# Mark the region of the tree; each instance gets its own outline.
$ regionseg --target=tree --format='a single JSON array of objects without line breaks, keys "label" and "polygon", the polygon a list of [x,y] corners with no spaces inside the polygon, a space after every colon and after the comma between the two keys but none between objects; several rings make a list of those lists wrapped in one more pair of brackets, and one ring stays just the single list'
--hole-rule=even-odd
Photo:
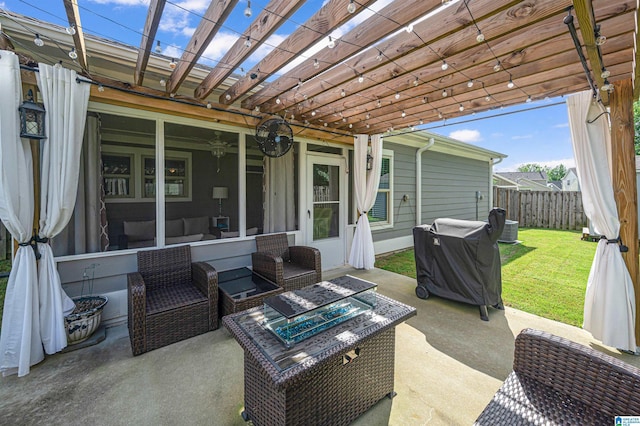
[{"label": "tree", "polygon": [[522,165],[518,167],[517,171],[520,172],[538,172],[545,171],[544,167],[536,163],[528,163]]},{"label": "tree", "polygon": [[528,163],[522,165],[518,167],[517,171],[522,172],[546,172],[549,181],[559,181],[565,176],[567,172],[567,167],[561,164],[552,168],[548,166],[543,166],[539,164],[535,163]]}]

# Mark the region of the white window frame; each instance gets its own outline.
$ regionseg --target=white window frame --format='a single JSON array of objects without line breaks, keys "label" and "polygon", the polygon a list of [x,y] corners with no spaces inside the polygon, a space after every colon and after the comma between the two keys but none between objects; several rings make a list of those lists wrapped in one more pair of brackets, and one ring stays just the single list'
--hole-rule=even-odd
[{"label": "white window frame", "polygon": [[378,222],[370,222],[370,226],[373,231],[394,227],[394,216],[393,212],[394,200],[394,150],[383,149],[382,154],[382,159],[389,158],[389,189],[384,189],[378,188],[377,193],[383,192],[388,194],[387,199],[387,220]]}]

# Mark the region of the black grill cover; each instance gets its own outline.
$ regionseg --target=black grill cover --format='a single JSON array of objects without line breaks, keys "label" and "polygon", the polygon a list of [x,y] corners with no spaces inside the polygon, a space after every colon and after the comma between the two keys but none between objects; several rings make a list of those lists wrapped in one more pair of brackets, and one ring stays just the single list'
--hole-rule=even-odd
[{"label": "black grill cover", "polygon": [[499,250],[497,242],[504,229],[506,210],[495,208],[489,214],[488,222],[451,219],[436,219],[431,226],[427,225],[416,226],[413,230],[417,279],[418,285],[426,288],[428,292],[444,298],[476,305],[494,306],[502,303],[501,294],[501,266]]}]

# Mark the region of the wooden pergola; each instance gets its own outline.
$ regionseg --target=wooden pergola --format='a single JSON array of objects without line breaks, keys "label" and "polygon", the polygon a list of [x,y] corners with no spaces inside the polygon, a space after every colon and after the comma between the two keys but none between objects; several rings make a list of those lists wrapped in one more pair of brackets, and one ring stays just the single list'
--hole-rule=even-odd
[{"label": "wooden pergola", "polygon": [[[77,29],[73,36],[64,35],[79,57],[69,65],[94,82],[92,100],[156,110],[251,127],[274,113],[285,118],[298,134],[313,138],[353,143],[353,134],[407,131],[414,126],[498,108],[589,90],[611,111],[614,190],[621,222],[621,239],[630,249],[624,256],[636,289],[636,305],[640,307],[637,206],[634,151],[633,101],[640,96],[638,49],[638,6],[636,0],[533,0],[525,1],[503,0],[394,0],[337,39],[331,33],[373,5],[375,0],[329,0],[308,20],[241,76],[236,71],[297,9],[310,0],[274,0],[247,20],[248,27],[214,68],[198,64],[205,50],[235,8],[244,8],[247,3],[236,0],[212,1],[162,89],[157,87],[158,63],[167,59],[151,51],[165,6],[165,0],[151,0],[140,45],[131,58],[111,59],[111,66],[124,70],[117,74],[104,72],[105,55],[91,50],[96,38],[84,34],[77,0],[63,0],[69,24]],[[17,18],[5,11],[0,17],[3,32],[10,36],[0,38],[0,47],[12,48],[12,39],[31,43],[33,34],[12,23]],[[312,55],[306,50],[320,42],[328,44]],[[640,342],[640,314],[636,319],[636,337]],[[116,90],[99,91],[97,84]],[[30,55],[16,44],[16,52]],[[141,105],[139,94],[148,96]],[[168,107],[168,101],[182,101]]]}]

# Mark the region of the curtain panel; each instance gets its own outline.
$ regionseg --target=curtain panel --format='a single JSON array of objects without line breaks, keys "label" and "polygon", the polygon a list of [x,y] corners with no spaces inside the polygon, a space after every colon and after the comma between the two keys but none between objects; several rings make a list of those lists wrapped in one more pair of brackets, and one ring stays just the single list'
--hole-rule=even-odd
[{"label": "curtain panel", "polygon": [[57,353],[68,345],[64,317],[73,311],[74,303],[66,294],[62,288],[50,244],[46,241],[56,236],[65,228],[74,211],[78,185],[81,152],[89,95],[90,85],[77,82],[77,72],[62,67],[58,64],[52,66],[39,62],[39,71],[36,75],[39,88],[46,112],[45,123],[48,139],[42,143],[41,169],[39,238],[46,242],[38,242],[38,248],[42,256],[38,265],[38,275],[40,303],[40,324],[42,343],[47,354]]},{"label": "curtain panel", "polygon": [[294,155],[292,149],[287,154],[276,158],[264,157],[264,174],[263,181],[264,203],[263,212],[264,210],[263,233],[281,232],[295,230],[295,203],[294,180]]},{"label": "curtain panel", "polygon": [[597,232],[607,238],[599,241],[589,275],[585,297],[583,328],[606,345],[635,352],[636,348],[635,335],[635,297],[632,281],[621,254],[617,240],[620,228],[613,188],[608,150],[610,146],[610,127],[604,106],[593,100],[590,90],[570,96],[567,100],[570,127],[578,178],[582,192],[585,214],[593,223]]},{"label": "curtain panel", "polygon": [[382,138],[379,134],[371,136],[371,154],[373,158],[372,170],[367,171],[367,158],[369,142],[369,135],[355,135],[354,148],[354,189],[359,215],[352,243],[349,259],[349,264],[358,269],[373,269],[375,261],[375,253],[369,220],[367,214],[375,202],[379,185],[382,160]]},{"label": "curtain panel", "polygon": [[0,338],[0,370],[4,376],[17,373],[19,377],[28,374],[31,366],[45,359],[40,337],[39,306],[36,260],[34,252],[28,244],[32,235],[34,210],[33,177],[33,168],[29,141],[20,139],[19,116],[18,110],[22,96],[19,62],[17,55],[8,51],[0,51],[0,100],[0,150],[0,218],[11,234],[20,244],[14,258],[6,290]]}]

